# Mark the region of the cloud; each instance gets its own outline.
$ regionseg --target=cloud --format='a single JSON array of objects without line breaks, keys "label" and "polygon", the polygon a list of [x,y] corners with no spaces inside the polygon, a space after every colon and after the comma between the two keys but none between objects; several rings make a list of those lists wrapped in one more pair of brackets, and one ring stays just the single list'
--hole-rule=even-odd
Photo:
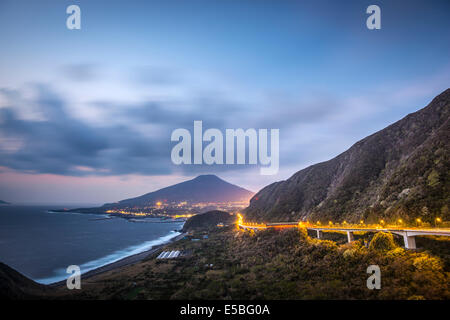
[{"label": "cloud", "polygon": [[[168,143],[164,141],[153,140],[138,134],[129,127],[116,125],[104,127],[97,127],[86,123],[70,115],[67,111],[67,103],[59,97],[47,86],[41,85],[35,87],[38,93],[33,102],[44,115],[44,120],[32,120],[24,119],[19,116],[20,105],[14,105],[0,109],[0,165],[25,172],[63,174],[70,175],[85,175],[94,173],[103,174],[116,174],[135,173],[148,174],[169,173],[167,162],[170,161]],[[16,148],[11,147],[14,141],[21,142]],[[91,171],[79,169],[84,167],[90,167]]]},{"label": "cloud", "polygon": [[[18,90],[13,93],[0,90],[0,95],[8,95],[8,106],[0,108],[0,165],[20,172],[77,176],[101,175],[99,176],[137,174],[146,175],[160,175],[176,173],[183,174],[218,173],[233,169],[247,169],[249,166],[214,166],[204,165],[176,166],[172,164],[170,155],[172,147],[175,143],[170,141],[170,133],[177,128],[184,128],[193,131],[193,120],[203,120],[206,128],[224,128],[231,118],[236,117],[239,107],[226,100],[202,97],[189,101],[144,101],[140,103],[127,105],[108,101],[91,103],[93,106],[107,110],[104,114],[108,118],[99,125],[81,119],[72,113],[69,106],[72,102],[61,97],[50,85],[34,84],[32,90],[34,94],[30,97],[25,97],[24,91]],[[32,105],[42,116],[37,119],[29,119],[23,116],[23,110],[27,110],[27,105]],[[121,121],[113,121],[115,117]]]},{"label": "cloud", "polygon": [[180,83],[184,81],[183,75],[180,71],[173,68],[166,67],[152,66],[141,66],[134,69],[130,77],[137,83],[143,85],[161,85],[165,86],[170,85],[175,85]]},{"label": "cloud", "polygon": [[[202,120],[204,129],[217,128],[223,131],[228,128],[280,129],[280,171],[292,173],[310,164],[330,159],[346,149],[358,140],[382,128],[412,111],[424,106],[413,105],[407,97],[410,92],[414,93],[413,100],[417,99],[415,91],[399,85],[395,88],[355,94],[341,95],[324,92],[301,97],[291,94],[266,95],[245,95],[245,87],[234,91],[242,94],[233,94],[233,87],[229,90],[207,90],[166,98],[151,98],[138,96],[131,102],[122,102],[113,94],[110,99],[96,100],[83,97],[77,101],[77,93],[67,96],[60,93],[54,85],[37,83],[20,89],[0,89],[0,165],[20,172],[74,176],[155,175],[177,174],[186,176],[204,173],[227,173],[239,176],[238,171],[254,172],[255,166],[243,165],[174,165],[171,161],[171,150],[175,143],[170,141],[170,134],[174,129],[185,128],[193,132],[193,120]],[[438,87],[443,83],[439,77],[433,87]],[[426,96],[433,90],[429,89],[420,94]],[[403,99],[395,99],[400,91]]]},{"label": "cloud", "polygon": [[61,72],[66,79],[77,82],[86,82],[96,80],[99,76],[99,66],[95,64],[83,63],[85,64],[71,64],[61,67]]}]

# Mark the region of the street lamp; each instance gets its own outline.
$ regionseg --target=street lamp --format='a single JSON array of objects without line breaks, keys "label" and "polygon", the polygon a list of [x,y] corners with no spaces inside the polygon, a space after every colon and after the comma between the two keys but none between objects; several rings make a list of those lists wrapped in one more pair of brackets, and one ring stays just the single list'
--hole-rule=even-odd
[{"label": "street lamp", "polygon": [[439,218],[436,218],[435,221],[437,226],[440,222],[441,222],[443,221]]}]

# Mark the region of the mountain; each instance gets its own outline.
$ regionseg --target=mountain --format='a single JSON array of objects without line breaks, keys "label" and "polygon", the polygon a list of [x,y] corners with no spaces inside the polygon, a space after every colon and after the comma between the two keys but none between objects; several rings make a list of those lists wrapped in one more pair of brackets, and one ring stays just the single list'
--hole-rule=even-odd
[{"label": "mountain", "polygon": [[198,230],[207,230],[216,227],[218,223],[223,223],[224,225],[231,224],[237,219],[232,215],[227,212],[216,210],[210,211],[200,214],[194,216],[190,218],[184,223],[183,228],[183,232]]},{"label": "mountain", "polygon": [[1,204],[5,205],[9,205],[11,203],[5,202],[7,201],[0,200],[0,205],[3,205]]},{"label": "mountain", "polygon": [[37,283],[29,279],[20,273],[6,265],[0,262],[0,299],[35,299],[45,294],[48,290],[46,286]]},{"label": "mountain", "polygon": [[224,202],[247,201],[254,194],[245,189],[227,182],[214,175],[201,175],[193,179],[158,190],[141,196],[120,201],[118,203],[106,204],[103,207],[116,207],[114,208],[137,206],[154,205],[156,201],[179,202],[186,201],[190,203],[211,202]]},{"label": "mountain", "polygon": [[450,103],[450,88],[434,98],[428,106],[407,116],[386,128],[359,141],[346,151],[331,160],[313,165],[298,172],[285,181],[277,182],[263,188],[251,199],[249,207],[245,211],[246,219],[264,221],[291,221],[311,219],[340,221],[344,220],[356,222],[364,218],[367,222],[376,221],[382,218],[390,220],[401,218],[408,221],[420,216],[423,221],[433,222],[436,217],[449,221],[450,187],[449,171],[450,129],[449,115]]}]

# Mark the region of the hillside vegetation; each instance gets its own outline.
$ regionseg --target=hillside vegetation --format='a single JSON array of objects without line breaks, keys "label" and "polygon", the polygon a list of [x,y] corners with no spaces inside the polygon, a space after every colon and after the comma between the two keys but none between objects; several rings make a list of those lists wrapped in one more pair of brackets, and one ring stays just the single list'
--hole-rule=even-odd
[{"label": "hillside vegetation", "polygon": [[[223,228],[211,233],[209,239],[196,242],[185,240],[172,244],[171,249],[186,250],[191,254],[180,259],[157,260],[152,256],[148,260],[123,270],[119,273],[114,272],[83,281],[83,290],[68,298],[96,299],[101,298],[112,299],[450,299],[450,282],[448,270],[448,257],[440,258],[427,251],[407,251],[395,244],[390,235],[380,234],[375,236],[373,244],[367,248],[360,239],[350,244],[338,244],[329,240],[319,240],[309,237],[305,230],[295,228],[282,231],[272,229],[255,233],[239,232],[230,228]],[[370,265],[379,265],[381,272],[381,290],[369,290],[366,283],[369,276],[366,269]]]},{"label": "hillside vegetation", "polygon": [[356,143],[349,149],[331,160],[308,167],[296,173],[288,180],[274,183],[264,188],[254,196],[245,212],[246,220],[265,221],[327,220],[357,222],[361,218],[370,223],[383,219],[389,222],[401,218],[406,221],[410,221],[419,216],[423,221],[432,223],[437,216],[446,221],[450,220],[449,206],[450,200],[450,120],[450,88],[433,100],[428,106],[406,117],[384,129]]},{"label": "hillside vegetation", "polygon": [[231,224],[235,222],[235,217],[227,212],[217,210],[211,211],[193,216],[186,221],[183,227],[183,232],[186,232],[198,230],[207,230],[211,229],[216,228],[218,224],[222,223],[224,225]]}]

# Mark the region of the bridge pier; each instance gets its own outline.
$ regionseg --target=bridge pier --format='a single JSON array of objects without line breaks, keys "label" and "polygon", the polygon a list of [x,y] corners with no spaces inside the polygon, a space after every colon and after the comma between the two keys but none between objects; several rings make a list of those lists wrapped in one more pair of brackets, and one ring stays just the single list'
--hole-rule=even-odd
[{"label": "bridge pier", "polygon": [[407,249],[416,249],[416,245],[415,236],[409,236],[405,234],[406,235],[403,235],[405,247]]},{"label": "bridge pier", "polygon": [[317,238],[319,239],[323,238],[323,232],[320,230],[316,230],[317,234]]},{"label": "bridge pier", "polygon": [[352,231],[347,231],[347,235],[348,241],[349,243],[353,241],[354,241],[354,236]]}]

